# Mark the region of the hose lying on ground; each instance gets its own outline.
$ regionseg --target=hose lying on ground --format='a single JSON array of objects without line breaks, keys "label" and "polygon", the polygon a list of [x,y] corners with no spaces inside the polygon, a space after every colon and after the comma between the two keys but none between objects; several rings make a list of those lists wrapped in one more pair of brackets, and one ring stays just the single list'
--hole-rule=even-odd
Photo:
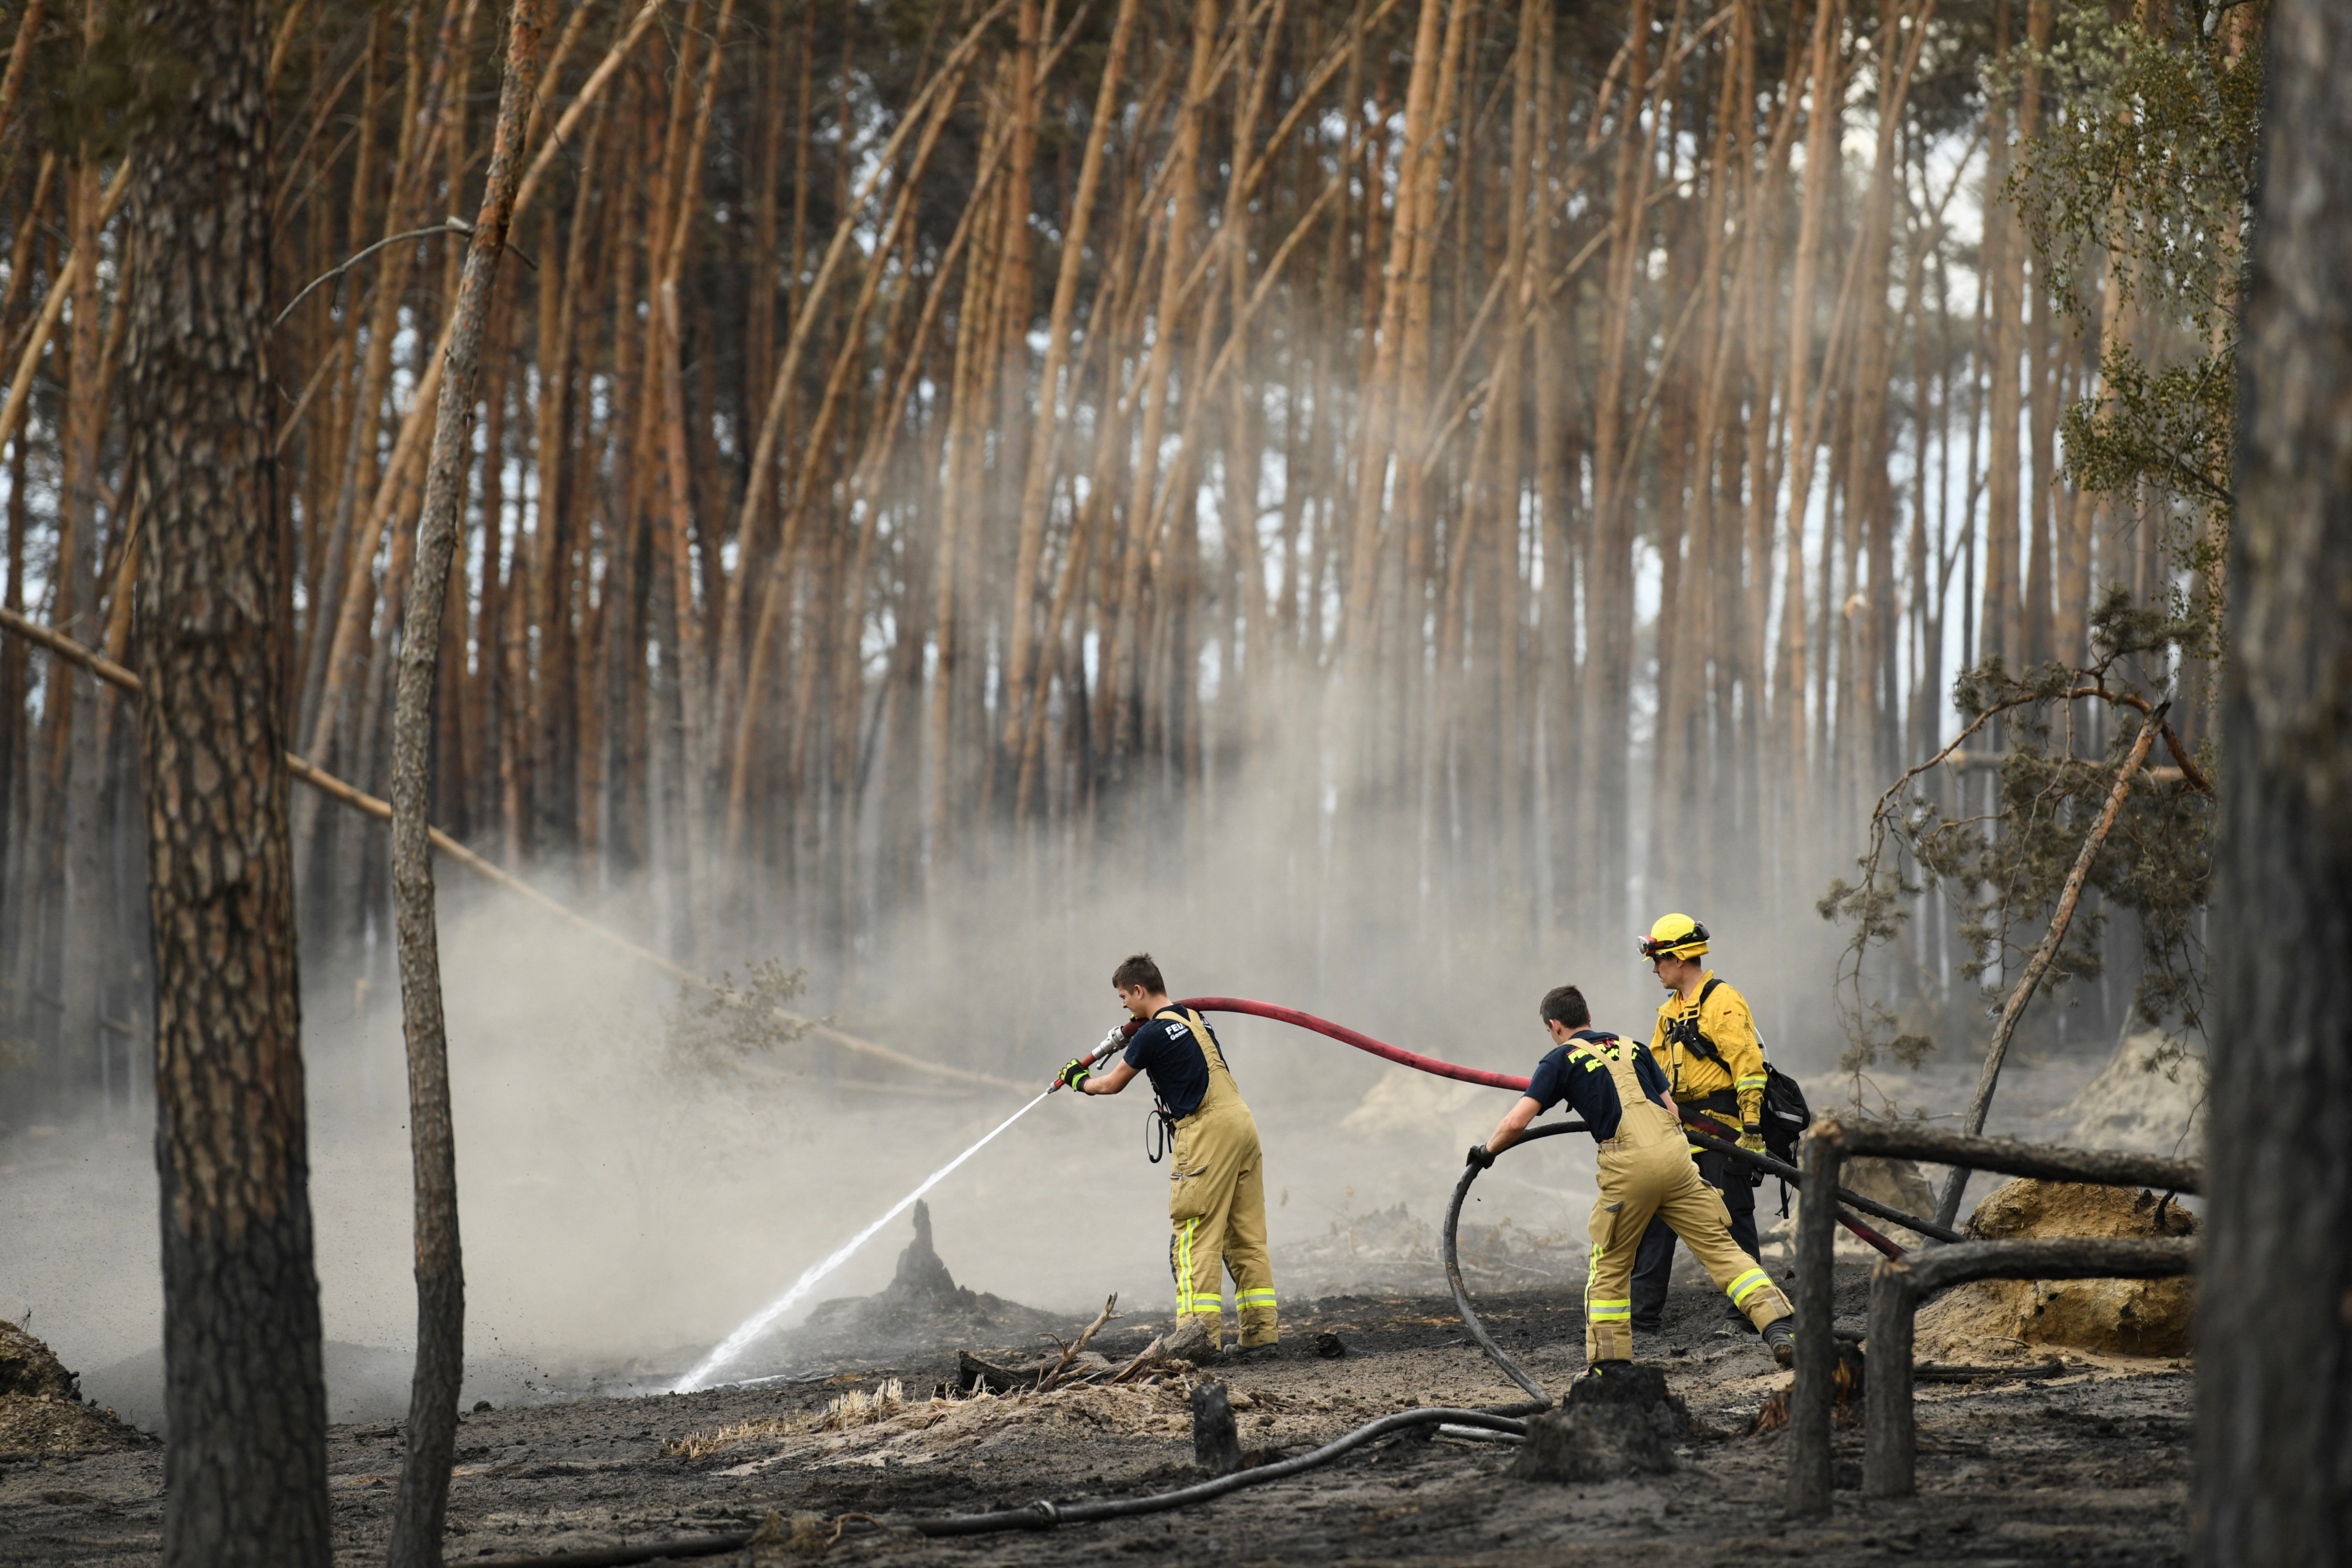
[{"label": "hose lying on ground", "polygon": [[[1135,1497],[1058,1503],[1044,1499],[1022,1508],[898,1521],[929,1538],[1038,1529],[1146,1515],[1213,1500],[1236,1490],[1280,1480],[1331,1462],[1384,1436],[1423,1426],[1525,1436],[1525,1422],[1485,1410],[1447,1407],[1418,1407],[1378,1417],[1307,1453],[1165,1491]],[[743,1549],[757,1531],[743,1531],[647,1542],[638,1545],[476,1561],[468,1568],[622,1568],[663,1557],[682,1558],[716,1555]]]},{"label": "hose lying on ground", "polygon": [[1137,1497],[1057,1504],[1043,1500],[1025,1508],[906,1521],[907,1525],[927,1536],[949,1536],[1102,1521],[1148,1514],[1212,1500],[1239,1489],[1277,1480],[1327,1464],[1364,1445],[1391,1433],[1420,1426],[1456,1426],[1524,1436],[1525,1422],[1483,1410],[1423,1406],[1376,1418],[1306,1454],[1219,1477],[1170,1491]]}]

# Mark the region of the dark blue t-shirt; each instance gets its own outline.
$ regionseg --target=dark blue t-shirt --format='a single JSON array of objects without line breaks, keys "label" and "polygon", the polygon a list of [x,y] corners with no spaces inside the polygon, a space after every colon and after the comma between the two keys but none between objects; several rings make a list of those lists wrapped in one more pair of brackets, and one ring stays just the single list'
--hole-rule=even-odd
[{"label": "dark blue t-shirt", "polygon": [[[1558,1046],[1540,1061],[1526,1092],[1545,1111],[1563,1100],[1582,1119],[1597,1142],[1614,1137],[1622,1117],[1622,1106],[1614,1078],[1604,1061],[1578,1048],[1580,1042],[1606,1040],[1614,1037],[1589,1028],[1572,1035],[1569,1043]],[[1636,1079],[1647,1098],[1663,1108],[1668,1081],[1646,1047],[1637,1041],[1624,1041],[1622,1048],[1633,1050]]]},{"label": "dark blue t-shirt", "polygon": [[1171,1008],[1146,1022],[1129,1041],[1123,1060],[1148,1075],[1158,1100],[1179,1121],[1198,1110],[1209,1086],[1209,1069],[1204,1054],[1187,1020]]}]

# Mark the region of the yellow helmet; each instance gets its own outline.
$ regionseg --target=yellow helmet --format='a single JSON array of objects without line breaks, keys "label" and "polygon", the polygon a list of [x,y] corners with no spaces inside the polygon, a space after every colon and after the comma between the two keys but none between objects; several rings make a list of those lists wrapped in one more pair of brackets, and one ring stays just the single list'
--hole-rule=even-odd
[{"label": "yellow helmet", "polygon": [[1652,962],[1663,958],[1693,958],[1708,952],[1709,932],[1703,924],[1682,913],[1668,913],[1654,922],[1647,937],[1639,939],[1638,947],[1643,960]]}]

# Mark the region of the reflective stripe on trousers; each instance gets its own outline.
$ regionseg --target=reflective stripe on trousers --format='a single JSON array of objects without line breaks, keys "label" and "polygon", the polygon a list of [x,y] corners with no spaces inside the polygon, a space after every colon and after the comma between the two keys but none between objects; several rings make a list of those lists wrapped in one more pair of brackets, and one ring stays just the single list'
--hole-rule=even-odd
[{"label": "reflective stripe on trousers", "polygon": [[1726,1292],[1735,1305],[1744,1308],[1748,1299],[1759,1289],[1770,1287],[1771,1281],[1765,1270],[1759,1267],[1751,1268],[1735,1279],[1726,1287]]},{"label": "reflective stripe on trousers", "polygon": [[[1201,1222],[1197,1217],[1175,1224],[1171,1244],[1171,1266],[1176,1286],[1176,1312],[1181,1316],[1200,1310],[1193,1292],[1193,1250]],[[1221,1312],[1221,1301],[1212,1297],[1205,1309],[1212,1312]]]}]

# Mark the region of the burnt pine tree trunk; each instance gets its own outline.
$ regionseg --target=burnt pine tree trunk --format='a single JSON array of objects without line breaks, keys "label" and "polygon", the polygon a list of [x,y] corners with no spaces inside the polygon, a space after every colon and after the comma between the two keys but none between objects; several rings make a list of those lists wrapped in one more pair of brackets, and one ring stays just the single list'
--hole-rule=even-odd
[{"label": "burnt pine tree trunk", "polygon": [[142,110],[129,223],[140,260],[129,301],[125,428],[149,528],[139,582],[138,665],[146,672],[140,713],[156,968],[157,1121],[166,1381],[164,1562],[212,1568],[328,1563],[331,1552],[318,1302],[308,1178],[284,725],[287,684],[278,630],[290,610],[271,500],[273,409],[265,364],[269,210],[266,6],[258,1],[194,6],[150,0],[135,20]]},{"label": "burnt pine tree trunk", "polygon": [[2344,1561],[2352,1548],[2352,1144],[2340,1132],[2352,1105],[2352,626],[2344,614],[2352,555],[2352,164],[2341,153],[2352,132],[2352,12],[2325,0],[2283,0],[2271,13],[2264,160],[2241,350],[2241,409],[2224,720],[2231,778],[2216,877],[2210,1234],[2200,1268],[2196,1524],[2200,1561],[2212,1566]]},{"label": "burnt pine tree trunk", "polygon": [[386,1559],[390,1568],[422,1568],[439,1563],[463,1363],[464,1298],[446,1034],[441,1000],[428,819],[433,700],[446,591],[460,523],[481,338],[515,202],[525,124],[535,91],[542,24],[541,0],[512,0],[505,73],[484,198],[465,260],[451,331],[418,531],[413,586],[404,605],[391,743],[392,876],[411,1104],[418,1326],[406,1449]]}]

